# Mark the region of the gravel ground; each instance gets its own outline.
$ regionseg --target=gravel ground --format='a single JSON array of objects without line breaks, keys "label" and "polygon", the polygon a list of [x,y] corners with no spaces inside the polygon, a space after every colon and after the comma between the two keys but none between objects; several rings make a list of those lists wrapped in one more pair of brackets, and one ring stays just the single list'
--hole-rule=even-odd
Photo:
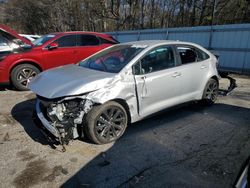
[{"label": "gravel ground", "polygon": [[[243,164],[250,154],[250,78],[235,75],[238,87],[227,96],[220,96],[216,104],[210,107],[203,107],[196,104],[188,104],[173,108],[147,119],[129,126],[123,137],[117,142],[101,146],[92,144],[85,140],[74,140],[66,147],[67,151],[63,153],[60,147],[55,148],[49,144],[33,123],[31,117],[34,104],[34,95],[30,92],[20,92],[0,87],[0,187],[79,187],[214,187],[231,187]],[[222,90],[226,88],[227,81],[223,79],[220,82]]]}]

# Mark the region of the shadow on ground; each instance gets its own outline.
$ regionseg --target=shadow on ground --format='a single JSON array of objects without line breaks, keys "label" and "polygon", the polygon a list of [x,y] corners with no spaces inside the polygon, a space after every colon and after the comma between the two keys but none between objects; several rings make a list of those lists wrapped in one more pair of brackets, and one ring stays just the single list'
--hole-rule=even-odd
[{"label": "shadow on ground", "polygon": [[250,109],[234,106],[222,104],[217,104],[207,108],[192,104],[180,108],[176,108],[132,125],[127,129],[126,134],[107,151],[101,154],[79,170],[75,175],[62,185],[62,187],[166,187],[231,187],[240,170],[242,164],[250,154],[250,134],[249,119]]},{"label": "shadow on ground", "polygon": [[[211,107],[205,107],[194,104],[185,104],[160,113],[143,121],[130,125],[127,129],[124,136],[118,141],[108,150],[104,153],[102,153],[80,169],[77,173],[62,185],[62,187],[177,187],[231,187],[234,181],[242,164],[249,155],[250,149],[250,128],[249,124],[250,120],[250,109],[224,104],[216,104]],[[12,116],[22,125],[29,136],[34,140],[43,144],[49,144],[32,121],[32,111],[34,107],[34,100],[29,100],[17,104],[12,110]]]},{"label": "shadow on ground", "polygon": [[12,109],[11,112],[12,117],[17,121],[19,122],[22,127],[23,125],[23,127],[25,131],[33,140],[42,144],[43,145],[48,145],[52,147],[53,148],[55,148],[52,143],[48,141],[46,137],[42,134],[38,127],[34,124],[32,117],[33,116],[33,112],[35,105],[35,99],[29,99],[31,100],[24,101],[15,105]]},{"label": "shadow on ground", "polygon": [[0,85],[0,91],[13,90],[14,92],[15,89],[10,85]]}]

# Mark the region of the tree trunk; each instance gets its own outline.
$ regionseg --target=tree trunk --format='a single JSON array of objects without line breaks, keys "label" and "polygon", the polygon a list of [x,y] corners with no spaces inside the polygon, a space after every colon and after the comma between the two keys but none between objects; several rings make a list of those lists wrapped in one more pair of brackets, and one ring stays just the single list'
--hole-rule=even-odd
[{"label": "tree trunk", "polygon": [[199,25],[201,25],[203,22],[204,15],[206,7],[207,1],[208,0],[203,0],[202,3],[201,12],[199,21]]}]

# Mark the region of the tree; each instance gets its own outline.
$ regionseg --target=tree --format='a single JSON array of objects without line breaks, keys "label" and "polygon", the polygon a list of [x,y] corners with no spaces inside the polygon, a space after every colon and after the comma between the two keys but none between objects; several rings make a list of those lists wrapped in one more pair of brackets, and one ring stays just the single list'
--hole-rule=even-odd
[{"label": "tree", "polygon": [[106,31],[139,29],[154,28],[189,26],[217,24],[246,23],[250,22],[250,0],[56,0],[9,0],[0,2],[0,22],[8,25],[15,29],[21,33],[27,33],[42,34],[59,31],[83,30],[107,32]]}]

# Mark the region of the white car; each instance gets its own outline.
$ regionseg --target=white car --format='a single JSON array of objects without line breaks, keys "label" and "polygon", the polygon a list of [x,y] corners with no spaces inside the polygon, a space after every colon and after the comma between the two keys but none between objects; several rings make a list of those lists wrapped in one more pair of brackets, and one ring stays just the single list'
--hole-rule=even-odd
[{"label": "white car", "polygon": [[18,34],[23,37],[24,37],[30,41],[32,42],[33,41],[41,37],[40,35],[34,35],[22,34]]},{"label": "white car", "polygon": [[29,87],[33,92],[37,94],[36,113],[38,118],[42,123],[44,127],[60,141],[62,145],[70,140],[78,137],[84,133],[94,142],[98,144],[102,144],[114,141],[122,136],[128,124],[138,121],[154,113],[169,107],[190,101],[197,100],[201,100],[207,104],[213,104],[216,100],[218,94],[219,76],[217,70],[217,58],[207,50],[196,44],[187,42],[173,41],[158,41],[150,40],[148,41],[140,41],[117,44],[99,52],[82,61],[77,65],[69,65],[49,70],[42,73],[31,80]]}]

